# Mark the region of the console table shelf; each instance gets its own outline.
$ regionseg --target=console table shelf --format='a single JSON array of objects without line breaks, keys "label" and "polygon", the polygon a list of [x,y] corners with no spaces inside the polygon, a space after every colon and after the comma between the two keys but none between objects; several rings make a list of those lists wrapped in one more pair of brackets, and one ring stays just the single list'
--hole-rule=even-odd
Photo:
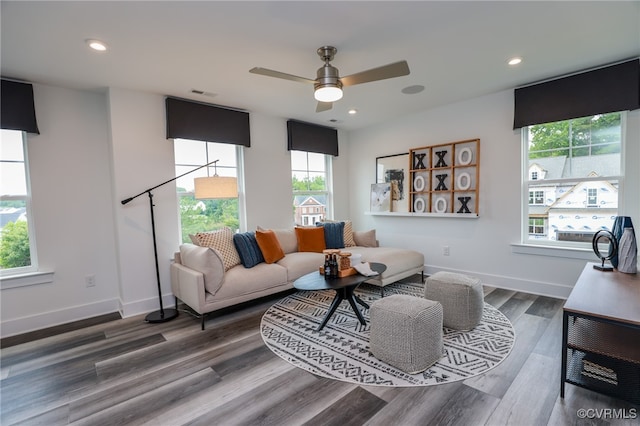
[{"label": "console table shelf", "polygon": [[618,272],[605,272],[593,269],[594,263],[587,263],[563,309],[563,336],[561,386],[561,397],[564,397],[565,383],[570,383],[640,405],[640,277]]}]

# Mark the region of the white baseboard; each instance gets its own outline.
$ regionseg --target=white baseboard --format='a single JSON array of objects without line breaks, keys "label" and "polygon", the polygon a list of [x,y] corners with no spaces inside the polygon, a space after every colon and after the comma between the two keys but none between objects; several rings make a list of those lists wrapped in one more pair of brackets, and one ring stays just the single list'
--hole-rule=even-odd
[{"label": "white baseboard", "polygon": [[76,306],[59,310],[23,317],[3,321],[0,325],[0,337],[2,338],[25,333],[72,322],[118,311],[119,303],[118,299],[110,299],[84,305]]},{"label": "white baseboard", "polygon": [[[123,303],[120,299],[119,304],[119,310],[123,318],[125,318],[137,315],[145,314],[156,311],[160,309],[158,297],[153,297],[133,302]],[[175,299],[173,294],[164,294],[162,298],[163,306],[164,309],[175,308]]]},{"label": "white baseboard", "polygon": [[521,279],[507,276],[477,273],[473,271],[447,269],[431,265],[425,265],[425,274],[430,275],[440,271],[444,271],[453,272],[470,275],[480,278],[484,284],[491,286],[509,290],[513,290],[517,291],[562,299],[567,299],[572,290],[572,287],[555,284]]}]

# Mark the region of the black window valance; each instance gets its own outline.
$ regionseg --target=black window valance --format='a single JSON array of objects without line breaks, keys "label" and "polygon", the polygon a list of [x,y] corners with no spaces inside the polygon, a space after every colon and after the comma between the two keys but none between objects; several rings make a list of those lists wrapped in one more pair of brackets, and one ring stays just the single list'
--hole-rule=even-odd
[{"label": "black window valance", "polygon": [[604,113],[638,109],[640,105],[640,60],[636,59],[545,82],[515,89],[514,96],[514,129],[530,125],[552,122]]},{"label": "black window valance", "polygon": [[33,88],[31,84],[2,79],[0,89],[0,95],[1,101],[0,108],[0,127],[3,129],[24,131],[31,133],[39,134],[36,118],[34,102]]},{"label": "black window valance", "polygon": [[180,138],[240,145],[250,147],[250,136],[249,113],[227,108],[175,98],[167,97],[166,102],[166,122],[167,127],[166,138]]},{"label": "black window valance", "polygon": [[288,150],[294,150],[320,153],[329,155],[338,156],[338,139],[337,130],[332,128],[303,122],[294,120],[287,120],[288,146]]}]

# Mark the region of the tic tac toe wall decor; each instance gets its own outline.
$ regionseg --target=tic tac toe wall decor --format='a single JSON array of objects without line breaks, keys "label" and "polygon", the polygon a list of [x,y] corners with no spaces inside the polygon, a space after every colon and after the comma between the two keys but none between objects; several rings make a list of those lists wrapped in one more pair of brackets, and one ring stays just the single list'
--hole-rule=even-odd
[{"label": "tic tac toe wall decor", "polygon": [[414,213],[456,214],[477,216],[479,203],[479,175],[480,139],[475,139],[461,141],[410,149],[409,154],[410,167],[409,174],[409,210]]}]

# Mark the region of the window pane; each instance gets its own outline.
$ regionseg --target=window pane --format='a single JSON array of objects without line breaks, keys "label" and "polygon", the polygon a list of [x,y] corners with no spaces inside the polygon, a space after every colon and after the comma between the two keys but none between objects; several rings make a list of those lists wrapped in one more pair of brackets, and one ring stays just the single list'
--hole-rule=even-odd
[{"label": "window pane", "polygon": [[528,191],[527,195],[529,206],[527,228],[529,239],[565,242],[591,243],[593,235],[600,229],[610,229],[618,211],[618,177],[621,172],[621,158],[622,130],[620,112],[532,126],[525,133],[528,137]]},{"label": "window pane", "polygon": [[327,158],[324,154],[310,153],[299,151],[291,151],[294,220],[296,224],[306,226],[312,226],[317,222],[326,219],[328,199],[329,195],[327,185]]},{"label": "window pane", "polygon": [[[24,140],[22,131],[2,130],[1,134],[0,157],[0,268],[5,272],[14,273],[9,269],[32,267],[32,250],[28,224],[29,212],[27,180],[27,169],[24,157]],[[24,272],[23,268],[18,272]]]},{"label": "window pane", "polygon": [[0,163],[0,195],[7,196],[15,195],[26,196],[27,192],[26,183],[26,177],[24,163],[20,162],[15,163],[11,162],[3,162]]},{"label": "window pane", "polygon": [[239,231],[239,217],[238,198],[224,199],[209,199],[197,200],[194,196],[194,178],[212,176],[216,173],[220,176],[226,176],[237,177],[237,145],[177,139],[173,141],[176,161],[176,176],[189,172],[212,161],[219,160],[215,166],[199,169],[176,180],[176,185],[179,196],[182,243],[191,242],[189,234],[210,231],[224,227],[230,227],[234,233]]}]

